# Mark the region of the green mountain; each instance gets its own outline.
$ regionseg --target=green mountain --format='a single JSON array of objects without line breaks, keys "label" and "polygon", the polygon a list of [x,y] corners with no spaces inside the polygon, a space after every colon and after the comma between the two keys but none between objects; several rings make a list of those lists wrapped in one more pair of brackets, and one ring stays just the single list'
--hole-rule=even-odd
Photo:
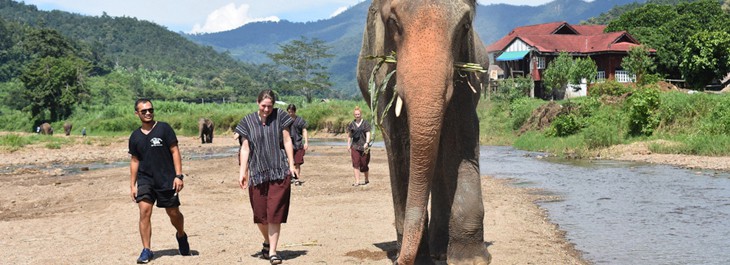
[{"label": "green mountain", "polygon": [[180,35],[152,22],[129,17],[112,17],[105,14],[101,16],[87,16],[61,11],[40,11],[35,6],[8,0],[0,0],[0,19],[35,28],[47,28],[57,31],[65,37],[74,41],[83,43],[108,61],[109,66],[135,69],[144,68],[150,70],[156,70],[172,72],[186,77],[210,80],[226,69],[253,68],[248,64],[238,61],[209,47],[202,46],[192,42]]},{"label": "green mountain", "polygon": [[[323,40],[332,48],[331,52],[336,55],[329,64],[331,74],[336,89],[349,96],[359,94],[355,80],[355,69],[367,12],[370,2],[365,0],[333,18],[305,23],[295,23],[287,21],[251,23],[230,31],[206,34],[186,35],[186,37],[198,43],[211,46],[220,51],[227,51],[236,58],[251,63],[261,63],[270,62],[262,51],[275,52],[279,43],[291,41],[302,35]],[[505,35],[515,27],[557,21],[565,21],[571,23],[578,23],[607,11],[614,7],[641,1],[629,0],[597,0],[590,2],[579,0],[557,0],[537,7],[500,4],[496,5],[478,5],[475,26],[485,44],[492,43]]]}]

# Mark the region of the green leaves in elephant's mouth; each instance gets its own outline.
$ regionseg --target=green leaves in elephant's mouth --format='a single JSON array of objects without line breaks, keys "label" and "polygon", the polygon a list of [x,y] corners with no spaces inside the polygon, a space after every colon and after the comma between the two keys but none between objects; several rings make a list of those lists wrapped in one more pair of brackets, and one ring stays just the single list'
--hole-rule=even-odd
[{"label": "green leaves in elephant's mouth", "polygon": [[[388,133],[383,130],[382,123],[393,103],[396,102],[396,107],[395,114],[397,118],[400,114],[402,105],[402,101],[399,96],[395,85],[394,84],[392,94],[381,114],[377,111],[379,103],[380,95],[386,91],[389,81],[396,72],[397,69],[392,70],[391,72],[387,73],[381,84],[376,84],[375,78],[381,67],[386,63],[397,64],[396,53],[392,50],[390,55],[375,55],[365,56],[364,59],[370,59],[379,60],[372,70],[368,85],[368,89],[370,96],[370,107],[372,115],[370,121],[373,124],[383,133]],[[480,80],[478,73],[486,73],[487,71],[480,64],[476,63],[455,62],[454,67],[461,77],[465,77],[470,73],[474,73],[477,80]],[[365,151],[369,153],[369,148],[374,141],[375,137],[373,133]],[[473,93],[477,93],[477,91],[470,82],[468,84]]]}]

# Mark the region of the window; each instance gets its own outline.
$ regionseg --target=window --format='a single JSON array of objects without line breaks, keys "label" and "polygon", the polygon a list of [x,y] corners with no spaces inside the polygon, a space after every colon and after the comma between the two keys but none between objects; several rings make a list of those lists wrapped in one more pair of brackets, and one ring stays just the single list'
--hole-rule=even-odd
[{"label": "window", "polygon": [[539,56],[535,57],[537,61],[537,69],[545,69],[545,57],[544,57]]}]

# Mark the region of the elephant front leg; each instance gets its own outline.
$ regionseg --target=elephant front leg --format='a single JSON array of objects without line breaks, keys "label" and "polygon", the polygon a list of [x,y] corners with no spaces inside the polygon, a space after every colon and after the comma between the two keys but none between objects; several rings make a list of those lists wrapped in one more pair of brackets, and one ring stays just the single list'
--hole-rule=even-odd
[{"label": "elephant front leg", "polygon": [[483,224],[484,216],[484,207],[482,199],[481,184],[478,162],[474,161],[464,160],[459,166],[459,170],[454,199],[451,209],[452,215],[449,222],[449,231],[448,264],[473,264],[486,265],[491,262],[491,256],[487,250],[484,240],[484,228]]}]

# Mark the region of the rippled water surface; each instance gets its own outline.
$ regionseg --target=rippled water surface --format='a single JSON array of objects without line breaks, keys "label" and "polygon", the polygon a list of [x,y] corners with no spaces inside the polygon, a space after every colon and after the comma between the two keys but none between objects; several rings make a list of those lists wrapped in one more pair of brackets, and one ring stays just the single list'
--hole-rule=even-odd
[{"label": "rippled water surface", "polygon": [[688,170],[669,166],[610,161],[569,161],[537,158],[542,154],[519,151],[506,147],[482,147],[480,161],[481,173],[499,178],[514,178],[521,182],[562,196],[565,200],[541,204],[549,213],[551,220],[567,232],[568,239],[576,244],[576,248],[584,253],[584,258],[596,264],[730,264],[730,174],[721,172]]}]

